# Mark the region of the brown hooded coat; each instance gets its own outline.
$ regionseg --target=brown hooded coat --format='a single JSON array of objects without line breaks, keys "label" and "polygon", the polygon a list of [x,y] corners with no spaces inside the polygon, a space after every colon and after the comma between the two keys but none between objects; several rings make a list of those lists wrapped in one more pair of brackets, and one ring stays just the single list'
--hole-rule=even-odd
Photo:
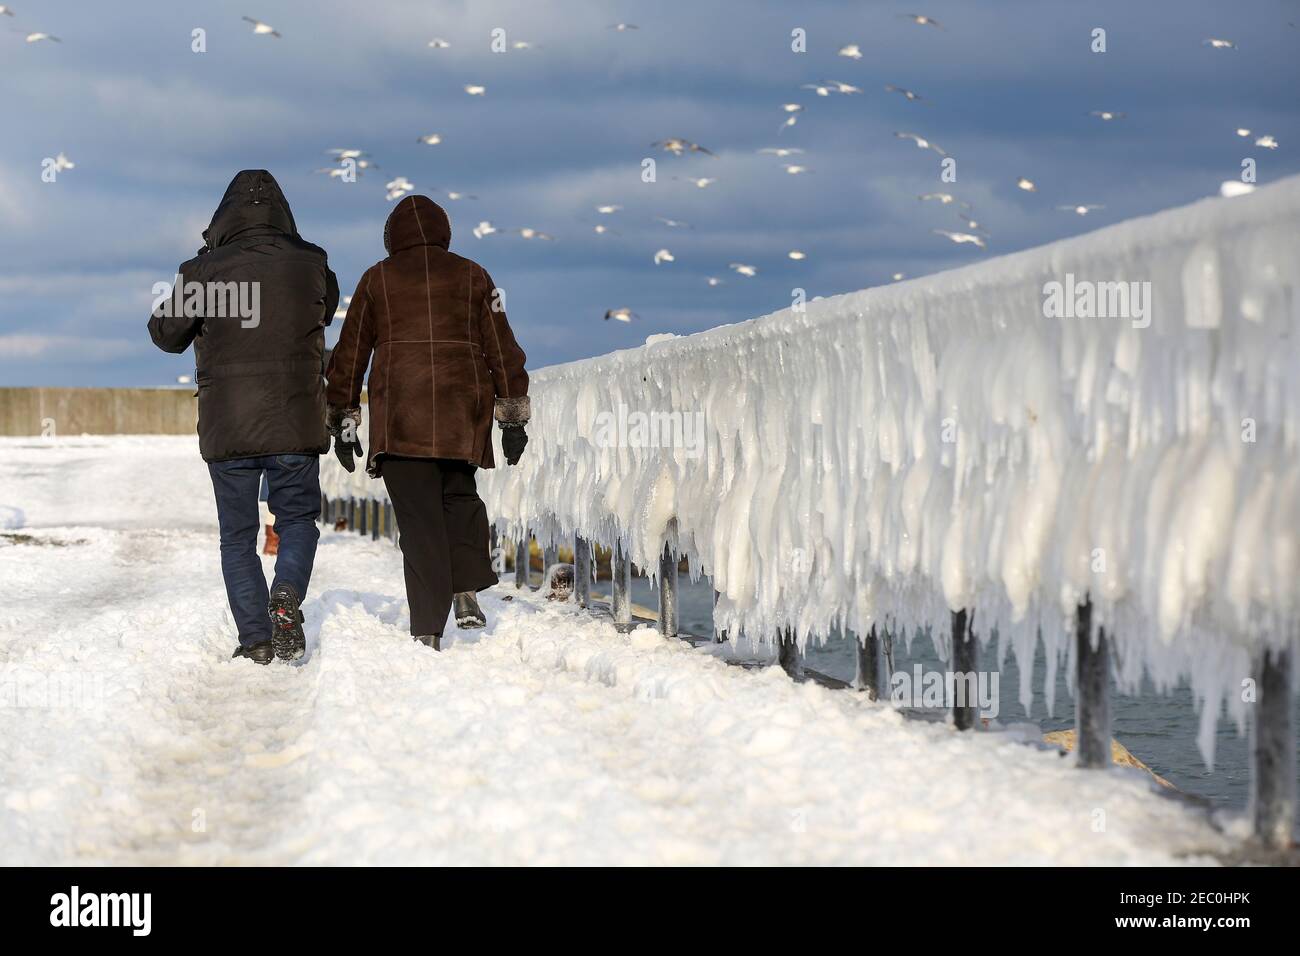
[{"label": "brown hooded coat", "polygon": [[493,280],[479,264],[448,251],[451,227],[444,209],[423,195],[403,197],[386,221],[384,239],[388,257],[367,270],[359,281],[327,372],[329,405],[337,409],[357,408],[366,367],[373,361],[367,385],[370,415],[368,469],[373,476],[380,471],[379,455],[455,459],[486,468],[495,466],[490,433],[493,418],[505,424],[525,424],[530,414],[524,356],[498,303]]}]

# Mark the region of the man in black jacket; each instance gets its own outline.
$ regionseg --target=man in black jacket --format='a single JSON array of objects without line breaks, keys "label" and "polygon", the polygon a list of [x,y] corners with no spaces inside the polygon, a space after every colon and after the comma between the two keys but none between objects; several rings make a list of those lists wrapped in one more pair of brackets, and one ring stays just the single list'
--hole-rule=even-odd
[{"label": "man in black jacket", "polygon": [[[245,169],[234,177],[204,234],[205,248],[179,268],[173,293],[157,298],[148,327],[154,343],[166,352],[181,353],[193,343],[195,352],[200,450],[209,467],[217,503],[223,576],[240,643],[234,655],[260,663],[301,658],[306,648],[300,607],[310,580],[319,533],[316,524],[320,512],[319,455],[329,449],[323,374],[324,332],[338,305],[338,287],[324,251],[300,238],[286,199],[269,171]],[[258,495],[262,473],[268,477],[270,507],[280,542],[270,595],[256,549],[259,522]]]}]

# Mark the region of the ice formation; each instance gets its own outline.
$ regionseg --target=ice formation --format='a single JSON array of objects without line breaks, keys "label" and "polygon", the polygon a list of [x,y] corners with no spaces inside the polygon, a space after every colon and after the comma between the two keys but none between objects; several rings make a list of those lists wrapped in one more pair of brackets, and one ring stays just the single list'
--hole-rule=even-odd
[{"label": "ice formation", "polygon": [[[804,642],[843,627],[860,634],[877,621],[911,634],[927,626],[941,643],[951,609],[972,608],[978,638],[1018,657],[1026,707],[1037,639],[1046,645],[1048,707],[1057,664],[1071,665],[1073,610],[1087,594],[1113,643],[1121,689],[1134,687],[1145,672],[1160,687],[1187,676],[1203,706],[1201,749],[1212,762],[1213,725],[1223,705],[1243,724],[1242,685],[1260,648],[1295,640],[1300,559],[1300,272],[1300,176],[1233,199],[1212,199],[938,275],[819,300],[758,319],[534,372],[529,446],[519,466],[480,473],[479,488],[507,538],[526,525],[544,542],[579,532],[606,546],[620,538],[638,566],[653,569],[666,539],[719,589],[718,624],[760,636],[790,625]],[[662,412],[647,430],[601,428],[602,417]],[[374,485],[333,469],[334,493],[374,494]],[[703,433],[695,446],[681,438],[702,413]],[[675,440],[658,441],[677,415]]]}]

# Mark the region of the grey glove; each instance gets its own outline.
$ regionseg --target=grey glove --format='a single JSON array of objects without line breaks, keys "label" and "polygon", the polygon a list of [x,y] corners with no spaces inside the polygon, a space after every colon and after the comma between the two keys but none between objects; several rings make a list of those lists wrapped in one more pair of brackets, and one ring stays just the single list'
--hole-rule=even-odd
[{"label": "grey glove", "polygon": [[327,427],[334,440],[333,445],[335,454],[343,468],[350,473],[355,471],[355,457],[363,457],[364,453],[358,434],[361,421],[360,407],[346,408],[329,406],[327,418]]}]

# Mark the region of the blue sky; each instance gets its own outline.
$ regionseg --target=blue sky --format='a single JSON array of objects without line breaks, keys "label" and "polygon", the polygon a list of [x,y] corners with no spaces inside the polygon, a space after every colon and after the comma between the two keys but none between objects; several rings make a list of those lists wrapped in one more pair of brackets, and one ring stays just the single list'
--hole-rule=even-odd
[{"label": "blue sky", "polygon": [[[1261,184],[1300,171],[1300,3],[1295,0],[1100,0],[904,0],[900,2],[583,2],[374,2],[17,0],[0,20],[0,385],[167,385],[193,363],[152,349],[145,326],[153,287],[199,247],[201,232],[234,171],[263,166],[277,174],[304,237],[325,247],[346,293],[381,253],[386,182],[398,174],[449,208],[455,249],[482,262],[507,293],[508,312],[533,367],[641,344],[650,333],[691,332],[785,308],[795,287],[824,296],[936,272],[1211,195],[1254,156]],[[969,203],[989,236],[986,250],[951,243],[932,229],[965,230],[951,207],[915,198],[942,189]],[[379,167],[350,185],[317,174],[332,147],[364,148]],[[938,155],[892,136],[900,129],[924,134],[957,160],[957,183],[940,183]],[[469,232],[479,220],[549,232],[550,242],[500,234],[477,240]],[[691,139],[718,154],[674,157],[648,145],[668,137]],[[856,85],[862,94],[820,97],[800,84],[831,79]],[[41,161],[63,151],[77,166],[43,183]],[[491,30],[535,48],[491,53]],[[796,126],[780,131],[783,102],[806,106]],[[283,36],[255,36],[243,14],[268,22]],[[1055,208],[1066,203],[1106,204],[1084,218]],[[603,322],[606,308],[634,309],[633,323]],[[756,152],[770,145],[804,149],[787,160]],[[1092,28],[1107,30],[1107,53],[1090,52]],[[886,83],[919,91],[922,103],[883,91]],[[207,30],[207,53],[190,51],[195,27]],[[644,157],[657,160],[657,182],[640,180]],[[791,52],[793,29],[806,30],[807,53]],[[904,13],[929,14],[943,29],[914,24]],[[758,266],[754,279],[727,269],[732,261]],[[1109,123],[1088,115],[1090,109],[1126,112]],[[1206,47],[1208,37],[1231,38],[1237,50]],[[24,42],[35,31],[56,34],[63,42]],[[473,193],[477,200],[446,201],[446,188]],[[850,42],[861,47],[861,60],[836,55]],[[1253,145],[1261,133],[1277,137],[1277,150]],[[812,172],[789,176],[784,162],[805,163]],[[652,264],[659,248],[672,250],[674,263]],[[668,228],[656,216],[685,220],[692,228]],[[1034,194],[1016,188],[1021,175],[1038,184]],[[417,137],[437,132],[442,144],[423,146]],[[607,202],[624,208],[606,217],[594,210]],[[470,83],[487,86],[482,98],[463,92]],[[700,190],[684,176],[717,178]]]}]

